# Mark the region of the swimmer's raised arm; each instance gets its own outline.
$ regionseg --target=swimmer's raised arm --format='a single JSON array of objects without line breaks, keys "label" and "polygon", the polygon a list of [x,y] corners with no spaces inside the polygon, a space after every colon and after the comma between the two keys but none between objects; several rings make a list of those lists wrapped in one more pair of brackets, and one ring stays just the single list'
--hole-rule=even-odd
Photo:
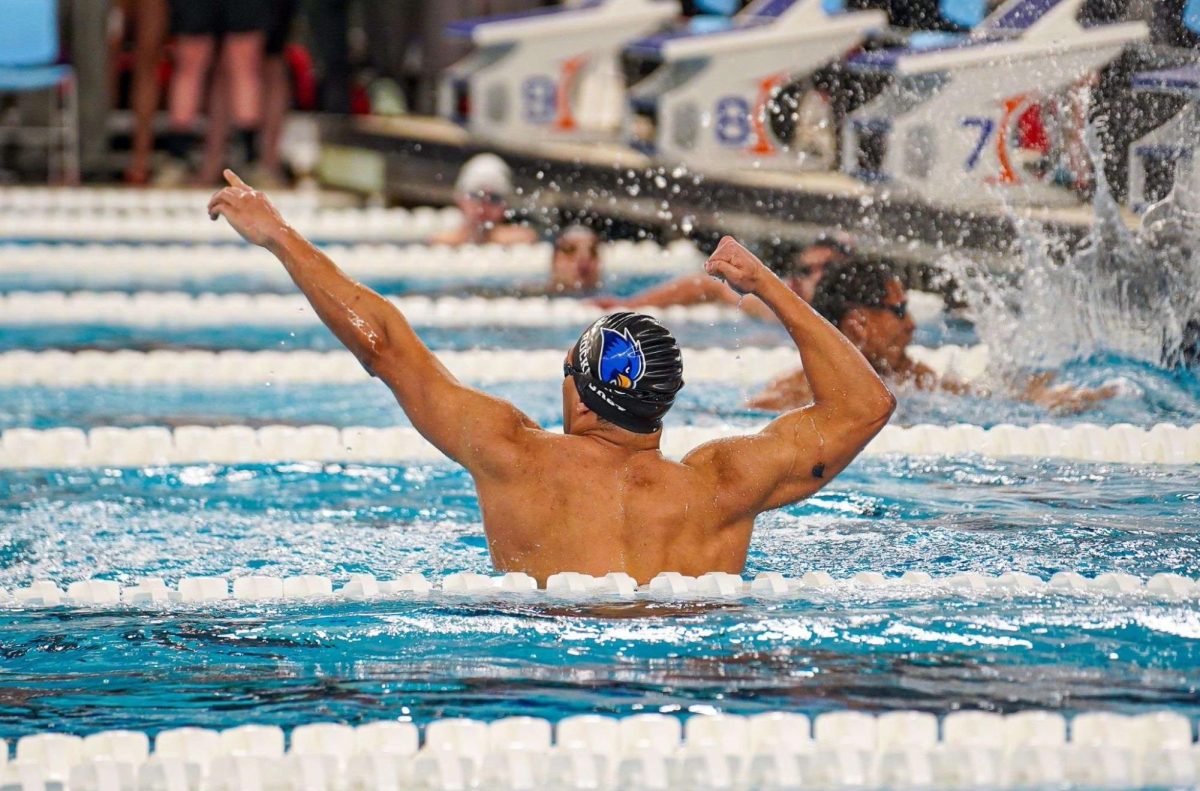
[{"label": "swimmer's raised arm", "polygon": [[772,309],[797,345],[812,395],[812,404],[780,415],[758,434],[707,443],[691,452],[683,462],[713,474],[717,506],[733,520],[785,505],[814,493],[849,464],[891,417],[896,399],[854,345],[793,292],[755,256],[730,237],[725,237],[706,264],[707,273],[721,278],[738,291],[755,294]]},{"label": "swimmer's raised arm", "polygon": [[279,259],[320,318],[370,373],[388,385],[417,430],[441,451],[468,468],[504,473],[511,465],[525,432],[538,426],[510,403],[462,385],[423,343],[397,307],[377,293],[346,275],[334,262],[289,226],[263,193],[252,190],[231,171],[224,172],[230,186],[217,192],[208,206],[211,219],[223,216],[245,240],[268,249]]}]

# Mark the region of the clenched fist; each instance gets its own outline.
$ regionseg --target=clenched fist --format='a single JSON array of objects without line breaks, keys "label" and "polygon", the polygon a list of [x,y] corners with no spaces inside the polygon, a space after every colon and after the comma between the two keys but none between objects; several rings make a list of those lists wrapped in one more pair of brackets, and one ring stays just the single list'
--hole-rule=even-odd
[{"label": "clenched fist", "polygon": [[232,170],[226,169],[224,175],[229,185],[215,193],[208,206],[209,217],[214,221],[223,216],[229,223],[246,241],[259,246],[266,246],[277,233],[287,227],[284,220],[264,193],[254,190],[242,181]]},{"label": "clenched fist", "polygon": [[757,257],[732,237],[724,236],[705,264],[705,270],[709,275],[724,281],[736,291],[743,294],[756,293],[776,276]]}]

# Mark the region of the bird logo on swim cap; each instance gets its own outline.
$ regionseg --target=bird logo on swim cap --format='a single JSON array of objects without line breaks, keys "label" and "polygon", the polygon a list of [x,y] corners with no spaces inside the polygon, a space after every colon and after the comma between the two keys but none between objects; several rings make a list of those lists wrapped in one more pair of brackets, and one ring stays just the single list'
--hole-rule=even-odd
[{"label": "bird logo on swim cap", "polygon": [[599,369],[599,377],[601,381],[617,385],[625,389],[631,389],[641,378],[645,369],[645,359],[639,342],[632,337],[628,328],[621,332],[606,328],[601,328],[601,345]]},{"label": "bird logo on swim cap", "polygon": [[676,394],[683,387],[681,354],[677,342],[667,329],[650,316],[628,312],[619,312],[599,319],[581,335],[571,353],[574,368],[573,377],[582,402],[603,419],[636,433],[653,433],[662,427],[661,419],[673,404]]}]

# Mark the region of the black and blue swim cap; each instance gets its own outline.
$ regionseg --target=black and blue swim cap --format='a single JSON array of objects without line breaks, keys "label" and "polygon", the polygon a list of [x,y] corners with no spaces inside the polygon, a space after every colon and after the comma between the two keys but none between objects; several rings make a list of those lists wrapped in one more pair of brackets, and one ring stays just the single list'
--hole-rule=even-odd
[{"label": "black and blue swim cap", "polygon": [[584,331],[572,349],[567,369],[584,404],[603,419],[632,432],[646,434],[654,433],[662,428],[662,418],[673,404],[677,393],[683,386],[681,353],[675,338],[656,320],[646,315],[629,312],[619,312],[601,318]]}]

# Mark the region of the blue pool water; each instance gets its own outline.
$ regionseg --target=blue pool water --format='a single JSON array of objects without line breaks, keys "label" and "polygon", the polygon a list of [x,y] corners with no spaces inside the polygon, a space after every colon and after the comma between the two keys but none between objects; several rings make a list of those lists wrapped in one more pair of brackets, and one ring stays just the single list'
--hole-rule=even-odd
[{"label": "blue pool water", "polygon": [[[131,470],[63,470],[5,471],[0,489],[0,586],[9,587],[36,578],[71,580],[93,575],[131,582],[140,575],[275,574],[372,572],[384,577],[413,570],[432,575],[489,568],[477,502],[467,473],[448,463],[404,467],[294,463],[229,467],[209,465]],[[998,573],[1011,569],[1045,576],[1063,569],[1092,574],[1115,570],[1145,576],[1160,572],[1193,573],[1200,564],[1200,470],[1193,468],[931,458],[861,458],[816,497],[762,517],[746,572],[775,571],[797,576],[814,568],[842,576],[859,570]]]},{"label": "blue pool water", "polygon": [[[285,351],[298,349],[327,350],[343,348],[326,328],[315,323],[292,327],[268,327],[252,325],[253,317],[247,317],[247,324],[206,327],[152,327],[104,325],[66,325],[12,326],[0,328],[0,351],[58,349],[68,350],[99,349],[109,350],[124,349],[146,350],[166,348],[218,350],[224,349]],[[564,324],[541,327],[418,327],[421,337],[432,349],[451,349],[570,348],[584,327]],[[780,327],[748,319],[735,326],[694,322],[673,325],[672,329],[685,345],[696,347],[778,346],[787,339]]]},{"label": "blue pool water", "polygon": [[579,713],[729,712],[921,709],[942,713],[962,707],[1007,711],[1035,708],[1136,711],[1167,708],[1197,716],[1197,624],[1194,611],[1182,605],[1139,605],[1086,602],[880,602],[836,600],[706,610],[549,611],[523,605],[364,604],[164,614],[16,615],[7,620],[3,645],[5,669],[0,725],[9,737],[59,728],[82,734],[113,728],[162,729],[186,724],[223,728],[248,721],[292,726],[330,720],[354,724],[392,717],[426,723],[440,717],[468,716],[488,720],[517,714],[557,719]]},{"label": "blue pool water", "polygon": [[[941,712],[960,707],[1012,710],[1028,707],[1141,709],[1165,706],[1200,714],[1200,616],[1194,604],[1069,597],[904,599],[902,594],[858,594],[680,609],[671,605],[557,608],[517,603],[392,602],[104,612],[3,613],[0,725],[10,735],[54,728],[85,732],[115,727],[161,728],[193,723],[222,727],[246,720],[293,725],[324,718],[354,722],[390,717],[537,715],[556,719],[573,713],[725,709],[730,711],[921,708]],[[137,471],[6,472],[0,482],[0,584],[93,576],[130,582],[141,574],[322,574],[488,571],[474,492],[465,473],[448,464],[395,467],[292,465],[238,467],[206,466]],[[1057,570],[1193,573],[1200,564],[1200,470],[1020,462],[862,459],[816,498],[760,518],[746,572],[826,570],[839,577],[859,570],[997,573],[1011,568],[1045,576]]]},{"label": "blue pool water", "polygon": [[[373,380],[356,384],[326,385],[268,384],[249,386],[171,386],[55,388],[39,387],[0,387],[0,429],[15,427],[33,428],[206,424],[312,424],[386,426],[410,424],[384,385]],[[892,421],[894,425],[968,423],[985,426],[1003,423],[1030,425],[1041,422],[1151,425],[1162,421],[1185,425],[1200,421],[1200,381],[1192,371],[1166,372],[1123,360],[1103,359],[1069,366],[1058,375],[1059,382],[1090,388],[1119,381],[1120,393],[1100,407],[1074,414],[1058,415],[1004,393],[993,397],[961,396],[902,389],[899,407]],[[729,423],[737,425],[759,424],[772,415],[745,407],[745,402],[766,384],[742,385],[706,381],[687,384],[667,420],[667,425]],[[511,401],[543,426],[561,425],[561,396],[559,372],[551,370],[543,381],[490,383],[485,390]]]},{"label": "blue pool water", "polygon": [[[545,606],[534,603],[428,600],[47,611],[0,610],[0,738],[57,729],[85,733],[111,728],[226,727],[250,721],[292,726],[308,722],[526,714],[556,719],[578,713],[867,709],[1109,709],[1136,711],[1165,707],[1200,716],[1200,610],[1195,603],[1075,596],[906,598],[905,592],[862,592],[720,605]],[[401,466],[295,464],[124,469],[0,471],[0,586],[10,589],[44,577],[64,583],[92,576],[131,584],[139,576],[324,574],[339,579],[363,571],[384,578],[415,570],[435,579],[456,571],[491,571],[476,496],[466,472],[448,463]],[[1057,571],[1200,574],[1200,468],[931,457],[860,459],[818,496],[760,518],[745,572],[932,573],[1025,571],[1045,577]],[[408,423],[382,384],[89,388],[0,387],[0,427],[286,423],[389,426]],[[1088,386],[1120,381],[1121,395],[1088,413],[1063,417],[1006,397],[958,397],[901,391],[896,423],[1194,423],[1200,421],[1200,382],[1194,372],[1173,372],[1099,355],[1064,368],[1059,381]],[[246,325],[181,329],[80,326],[0,327],[0,350],[105,348],[334,349],[337,343],[323,327],[266,328]],[[434,349],[567,348],[580,327],[419,329]],[[750,425],[767,417],[742,405],[755,388],[689,383],[668,423]],[[787,342],[780,328],[745,319],[731,325],[690,324],[673,328],[688,347],[777,346]],[[546,426],[561,422],[558,371],[542,381],[490,385]],[[917,344],[977,343],[972,326],[953,318],[919,327]],[[275,286],[235,279],[194,285],[205,290],[268,290]],[[63,286],[51,277],[33,283],[0,281],[0,288]],[[381,284],[393,293],[409,293],[418,283]]]}]

